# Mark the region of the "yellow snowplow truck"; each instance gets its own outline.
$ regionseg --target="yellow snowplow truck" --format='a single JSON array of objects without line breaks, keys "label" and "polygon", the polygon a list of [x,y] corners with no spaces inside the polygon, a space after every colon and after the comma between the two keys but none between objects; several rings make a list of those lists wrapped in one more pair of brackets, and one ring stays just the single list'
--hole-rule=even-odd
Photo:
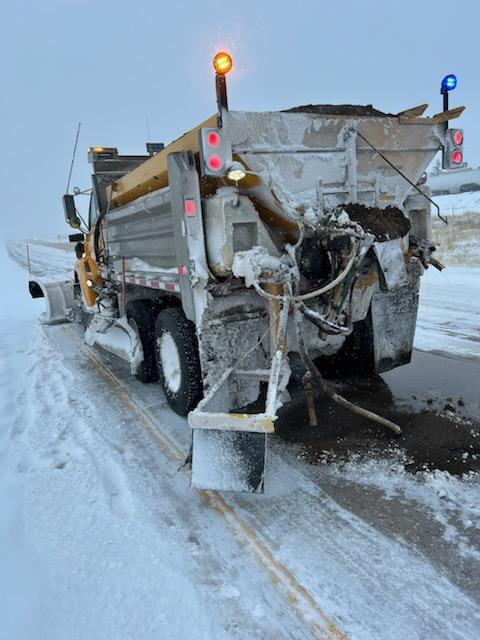
[{"label": "yellow snowplow truck", "polygon": [[393,115],[363,105],[307,105],[279,112],[229,111],[225,78],[233,62],[224,51],[214,59],[218,112],[168,146],[147,144],[149,156],[121,156],[115,148],[91,147],[92,183],[88,221],[82,222],[72,194],[63,197],[66,222],[80,231],[72,236],[77,256],[72,282],[57,283],[29,282],[32,295],[47,295],[49,320],[81,322],[86,328],[85,341],[108,349],[130,362],[132,373],[145,382],[159,380],[171,409],[187,418],[192,432],[191,483],[195,488],[263,492],[268,435],[274,432],[279,407],[290,399],[287,388],[293,360],[300,362],[312,423],[315,419],[311,390],[314,384],[333,399],[398,433],[400,427],[342,398],[326,384],[315,363],[318,357],[335,357],[351,372],[379,373],[410,362],[416,321],[420,277],[429,264],[442,267],[432,256],[430,196],[420,179],[437,152],[442,150],[445,164],[461,165],[463,133],[447,124],[464,110],[461,106],[424,118],[425,104]]}]

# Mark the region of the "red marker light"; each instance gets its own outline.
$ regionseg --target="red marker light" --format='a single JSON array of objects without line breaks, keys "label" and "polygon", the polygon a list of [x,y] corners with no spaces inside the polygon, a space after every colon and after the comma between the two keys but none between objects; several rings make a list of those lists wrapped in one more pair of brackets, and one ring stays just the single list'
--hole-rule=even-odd
[{"label": "red marker light", "polygon": [[213,148],[217,147],[220,143],[220,139],[219,134],[215,132],[212,132],[208,134],[208,136],[207,141],[209,146]]},{"label": "red marker light", "polygon": [[187,274],[187,270],[186,266],[182,265],[183,266],[178,267],[178,271],[180,276],[185,276]]},{"label": "red marker light", "polygon": [[209,168],[215,171],[219,170],[222,166],[222,162],[221,158],[217,155],[212,155],[208,160]]},{"label": "red marker light", "polygon": [[453,136],[453,140],[455,145],[461,145],[463,142],[463,133],[460,131],[455,131],[454,135]]},{"label": "red marker light", "polygon": [[463,156],[461,152],[457,150],[451,154],[451,159],[454,164],[461,164],[463,160]]},{"label": "red marker light", "polygon": [[195,216],[196,212],[196,204],[194,199],[185,198],[185,212],[187,216],[191,217]]}]

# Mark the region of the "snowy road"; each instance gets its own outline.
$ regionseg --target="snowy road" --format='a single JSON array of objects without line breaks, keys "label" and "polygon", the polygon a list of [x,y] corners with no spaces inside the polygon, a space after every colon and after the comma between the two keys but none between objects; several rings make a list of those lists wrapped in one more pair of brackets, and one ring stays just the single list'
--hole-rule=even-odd
[{"label": "snowy road", "polygon": [[[16,301],[0,311],[2,366],[1,378],[0,491],[4,508],[0,517],[0,560],[5,569],[0,575],[0,617],[7,638],[44,639],[149,638],[349,638],[362,640],[471,639],[480,636],[478,573],[480,568],[478,473],[460,479],[443,472],[408,474],[402,460],[394,457],[336,465],[310,465],[302,461],[300,448],[272,439],[265,496],[222,496],[190,490],[186,473],[178,470],[180,455],[188,450],[187,423],[169,410],[157,385],[143,385],[131,377],[122,363],[80,344],[75,326],[41,326],[37,320],[44,303],[27,299],[24,272],[2,252],[2,298]],[[435,295],[421,310],[425,318],[420,340],[427,340],[430,325],[446,351],[459,346],[444,337],[445,329],[433,307],[445,307]],[[35,247],[37,273],[49,275],[51,249]],[[461,344],[476,344],[468,337],[478,331],[472,319]],[[65,255],[57,255],[56,273]]]},{"label": "snowy road", "polygon": [[422,279],[419,311],[415,339],[415,346],[423,350],[450,353],[458,356],[480,358],[480,268],[466,267],[448,267],[440,273],[432,267],[427,270]]}]

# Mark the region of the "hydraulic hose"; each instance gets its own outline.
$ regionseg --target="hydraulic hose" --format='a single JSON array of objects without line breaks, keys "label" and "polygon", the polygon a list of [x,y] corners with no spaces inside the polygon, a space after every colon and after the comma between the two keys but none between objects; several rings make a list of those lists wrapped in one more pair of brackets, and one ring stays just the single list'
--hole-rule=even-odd
[{"label": "hydraulic hose", "polygon": [[[336,278],[321,288],[308,293],[294,296],[287,296],[293,302],[300,302],[317,297],[333,289],[345,279],[349,273],[355,261],[358,246],[358,242],[354,248],[346,266]],[[254,287],[259,294],[260,295],[269,299],[274,300],[281,301],[285,299],[285,296],[281,296],[267,293],[262,289],[258,283],[254,281],[253,283]]]},{"label": "hydraulic hose", "polygon": [[320,372],[308,354],[304,338],[302,324],[302,315],[297,305],[294,312],[295,318],[295,325],[298,345],[301,356],[306,368],[325,395],[338,404],[361,416],[378,423],[394,432],[395,434],[399,435],[403,432],[398,425],[387,419],[371,411],[357,405],[349,401],[338,393],[328,385],[325,382]]}]

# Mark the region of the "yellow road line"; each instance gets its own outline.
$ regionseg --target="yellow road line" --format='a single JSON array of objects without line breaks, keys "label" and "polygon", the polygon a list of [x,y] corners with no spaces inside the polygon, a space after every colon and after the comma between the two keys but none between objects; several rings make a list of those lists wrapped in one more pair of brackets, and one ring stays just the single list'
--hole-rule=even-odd
[{"label": "yellow road line", "polygon": [[99,360],[91,348],[90,349],[70,327],[63,327],[64,331],[71,336],[79,350],[88,358],[102,379],[104,379],[112,388],[115,394],[126,408],[132,412],[147,428],[167,458],[176,462],[184,462],[186,456],[177,445],[167,436],[160,430],[158,424],[153,420],[149,414],[142,409],[113,373]]},{"label": "yellow road line", "polygon": [[[266,573],[274,587],[279,591],[299,618],[310,630],[314,638],[321,640],[347,640],[347,637],[323,611],[313,597],[284,564],[274,556],[272,552],[249,525],[241,518],[230,503],[217,491],[207,491],[199,490],[198,494],[206,505],[222,519],[241,547],[249,551],[257,563]],[[162,432],[157,422],[143,409],[138,404],[132,395],[117,378],[100,360],[91,348],[84,344],[78,335],[69,327],[63,327],[64,331],[72,338],[78,348],[89,360],[102,379],[106,381],[122,404],[137,418],[143,423],[155,440],[167,459],[176,463],[183,462],[186,456],[170,437]]]}]

